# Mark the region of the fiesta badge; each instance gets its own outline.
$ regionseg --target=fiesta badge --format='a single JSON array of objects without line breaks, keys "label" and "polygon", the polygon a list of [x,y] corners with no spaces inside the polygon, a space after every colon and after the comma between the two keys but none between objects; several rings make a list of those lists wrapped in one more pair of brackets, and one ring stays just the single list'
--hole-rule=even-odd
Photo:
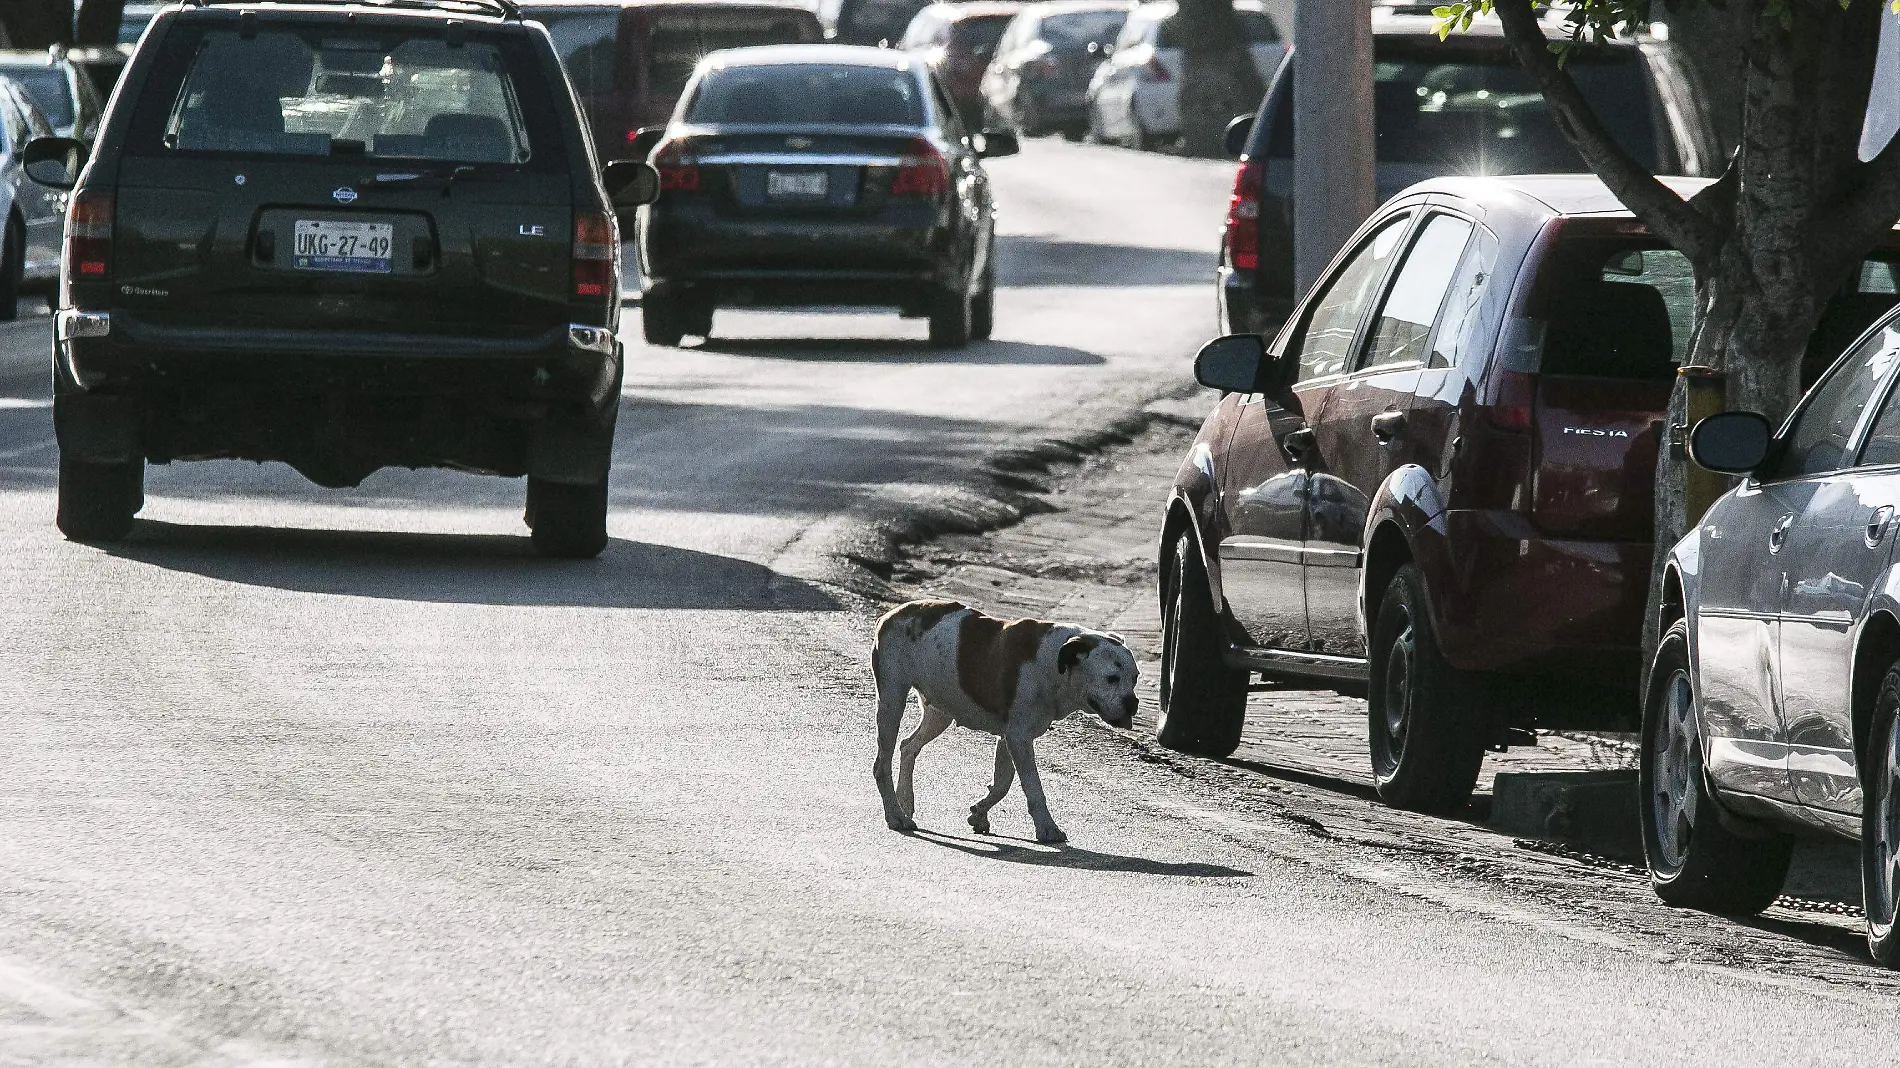
[{"label": "fiesta badge", "polygon": [[332,195],[335,200],[342,204],[349,204],[358,199],[358,194],[351,188],[346,186],[340,187],[333,191]]}]

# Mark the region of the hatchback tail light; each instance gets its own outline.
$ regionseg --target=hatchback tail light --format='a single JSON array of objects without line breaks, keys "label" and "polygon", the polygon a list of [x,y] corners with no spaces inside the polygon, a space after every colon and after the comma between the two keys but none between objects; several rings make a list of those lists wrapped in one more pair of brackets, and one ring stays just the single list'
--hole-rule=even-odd
[{"label": "hatchback tail light", "polygon": [[949,187],[948,163],[940,150],[927,139],[919,137],[911,140],[899,162],[890,191],[894,195],[941,196]]},{"label": "hatchback tail light", "polygon": [[1166,83],[1172,81],[1172,74],[1157,56],[1151,56],[1147,62],[1140,68],[1142,80],[1152,84]]},{"label": "hatchback tail light", "polygon": [[1258,161],[1248,160],[1243,162],[1237,174],[1226,222],[1226,246],[1230,265],[1237,269],[1252,270],[1258,267],[1260,197],[1262,188],[1262,166]]},{"label": "hatchback tail light", "polygon": [[69,280],[93,281],[102,280],[108,275],[112,253],[114,204],[110,193],[87,190],[75,194],[70,201],[67,228],[65,270]]},{"label": "hatchback tail light", "polygon": [[575,214],[572,253],[572,267],[573,297],[597,299],[617,294],[618,283],[614,270],[618,239],[613,217],[600,213],[584,212]]},{"label": "hatchback tail light", "polygon": [[662,144],[654,154],[653,162],[660,175],[660,187],[663,192],[697,192],[701,185],[701,176],[696,156],[691,153],[689,141],[673,140]]},{"label": "hatchback tail light", "polygon": [[1526,372],[1499,368],[1494,378],[1491,401],[1487,408],[1490,423],[1498,429],[1515,432],[1527,432],[1532,426],[1532,411],[1536,393],[1536,376]]}]

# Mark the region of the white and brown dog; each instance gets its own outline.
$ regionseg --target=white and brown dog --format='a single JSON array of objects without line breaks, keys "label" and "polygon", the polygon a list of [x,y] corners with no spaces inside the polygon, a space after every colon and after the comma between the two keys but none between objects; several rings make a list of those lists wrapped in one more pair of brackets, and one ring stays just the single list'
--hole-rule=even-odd
[{"label": "white and brown dog", "polygon": [[[890,829],[907,832],[915,829],[912,777],[917,754],[953,722],[998,738],[992,787],[970,810],[969,825],[979,833],[989,833],[988,813],[1019,775],[1039,842],[1058,843],[1067,839],[1049,815],[1031,744],[1057,720],[1087,709],[1118,728],[1129,726],[1137,709],[1135,660],[1118,636],[1073,625],[1036,620],[1003,621],[950,601],[913,601],[893,609],[879,621],[872,657],[878,692],[878,752],[873,771]],[[903,740],[895,784],[892,779],[892,759],[909,694],[915,688],[924,713],[919,727]]]}]

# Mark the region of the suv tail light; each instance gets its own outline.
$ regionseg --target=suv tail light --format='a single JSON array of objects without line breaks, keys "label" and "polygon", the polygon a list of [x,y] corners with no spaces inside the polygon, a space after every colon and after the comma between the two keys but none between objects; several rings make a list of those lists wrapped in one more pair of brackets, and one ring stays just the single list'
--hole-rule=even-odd
[{"label": "suv tail light", "polygon": [[1237,174],[1226,222],[1226,246],[1230,265],[1237,269],[1254,270],[1258,265],[1260,195],[1262,187],[1262,166],[1258,161],[1244,160]]},{"label": "suv tail light", "polygon": [[70,203],[68,216],[65,271],[69,280],[102,280],[108,275],[112,253],[113,223],[113,199],[109,193],[87,190],[75,194]]},{"label": "suv tail light", "polygon": [[694,192],[700,190],[701,178],[696,156],[688,154],[688,141],[674,140],[662,144],[655,153],[653,160],[660,176],[661,191]]},{"label": "suv tail light", "polygon": [[949,187],[948,164],[940,150],[927,139],[918,137],[911,140],[899,162],[890,191],[894,195],[941,196]]},{"label": "suv tail light", "polygon": [[1166,66],[1162,64],[1157,56],[1152,56],[1140,69],[1142,80],[1152,84],[1166,83],[1172,81],[1172,76]]},{"label": "suv tail light", "polygon": [[614,263],[618,241],[613,217],[600,213],[584,212],[575,214],[572,253],[573,297],[597,299],[617,295],[618,282],[615,276]]}]

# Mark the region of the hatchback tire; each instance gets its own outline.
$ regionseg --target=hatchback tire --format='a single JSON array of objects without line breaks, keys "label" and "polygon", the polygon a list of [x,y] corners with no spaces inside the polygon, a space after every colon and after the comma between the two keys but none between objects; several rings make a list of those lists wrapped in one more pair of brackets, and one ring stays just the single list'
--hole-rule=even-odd
[{"label": "hatchback tire", "polygon": [[1743,837],[1724,824],[1707,789],[1701,737],[1690,665],[1686,622],[1679,620],[1664,633],[1653,662],[1645,692],[1639,774],[1639,804],[1645,854],[1654,891],[1668,904],[1711,912],[1742,915],[1759,913],[1778,896],[1790,865],[1792,838],[1763,829],[1760,837]]},{"label": "hatchback tire", "polygon": [[125,538],[131,531],[134,518],[143,505],[143,461],[113,464],[82,463],[62,457],[59,461],[56,522],[61,533],[71,540],[85,543],[112,542]]},{"label": "hatchback tire", "polygon": [[535,550],[541,555],[554,558],[584,559],[597,557],[607,544],[606,520],[608,508],[607,484],[575,485],[551,482],[530,476],[528,480],[526,518]]},{"label": "hatchback tire", "polygon": [[18,303],[22,295],[24,272],[25,247],[24,230],[18,219],[9,217],[4,233],[0,237],[0,322],[10,322],[16,320],[18,315]]},{"label": "hatchback tire", "polygon": [[1219,758],[1230,756],[1238,746],[1244,724],[1250,673],[1227,665],[1222,655],[1226,644],[1214,606],[1206,571],[1192,535],[1184,533],[1174,542],[1168,598],[1164,606],[1163,639],[1157,741],[1167,749]]},{"label": "hatchback tire", "polygon": [[1400,566],[1385,589],[1373,631],[1369,662],[1368,736],[1376,789],[1382,800],[1395,807],[1428,813],[1452,813],[1465,806],[1475,785],[1488,739],[1489,714],[1481,678],[1453,667],[1441,655],[1419,570],[1410,563]]},{"label": "hatchback tire", "polygon": [[932,348],[962,348],[968,344],[972,336],[973,316],[973,302],[968,294],[960,290],[941,290],[933,298],[929,316],[929,342]]},{"label": "hatchback tire", "polygon": [[1862,758],[1863,802],[1861,846],[1863,897],[1867,941],[1871,955],[1879,963],[1890,968],[1900,967],[1900,882],[1900,662],[1889,668],[1877,692],[1869,737]]}]

